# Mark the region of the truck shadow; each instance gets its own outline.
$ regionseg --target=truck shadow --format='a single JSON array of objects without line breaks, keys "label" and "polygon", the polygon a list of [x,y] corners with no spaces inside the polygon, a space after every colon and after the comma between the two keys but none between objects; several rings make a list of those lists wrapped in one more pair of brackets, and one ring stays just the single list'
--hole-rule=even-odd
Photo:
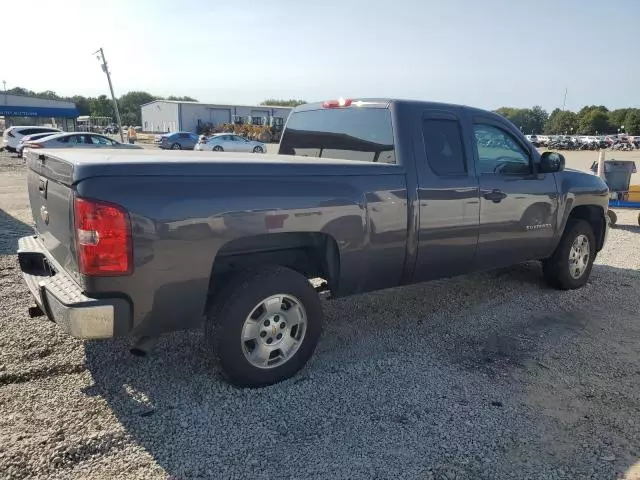
[{"label": "truck shadow", "polygon": [[[551,467],[573,472],[576,478],[589,475],[598,441],[592,433],[611,434],[611,448],[619,451],[616,462],[600,467],[601,478],[611,478],[640,460],[630,454],[634,436],[611,426],[611,420],[628,414],[622,404],[638,405],[638,397],[615,403],[608,397],[626,395],[613,378],[592,377],[601,367],[599,357],[588,354],[603,350],[614,356],[639,351],[640,326],[629,318],[637,318],[640,271],[596,265],[589,285],[580,291],[561,292],[541,287],[540,267],[532,264],[327,302],[325,332],[312,363],[294,378],[260,390],[239,390],[213,376],[202,337],[197,331],[164,335],[152,356],[142,359],[128,355],[128,341],[85,343],[86,365],[95,383],[84,392],[104,399],[132,439],[146,450],[171,478],[279,477],[285,470],[300,478],[371,478],[387,476],[389,464],[398,472],[418,472],[438,478],[472,478],[534,478]],[[614,288],[621,293],[617,314],[606,311],[597,292]],[[626,363],[618,364],[619,374],[636,375],[638,353]],[[541,390],[567,403],[560,406],[544,401]],[[585,415],[573,420],[577,399],[581,399]],[[635,347],[622,347],[616,344],[620,338],[632,339]],[[583,388],[592,389],[589,399],[584,401]],[[570,387],[566,378],[574,378],[579,387]],[[429,463],[434,458],[441,460],[437,465]],[[580,350],[589,342],[591,350]]]},{"label": "truck shadow", "polygon": [[18,245],[18,238],[32,234],[33,234],[34,230],[31,226],[15,218],[0,208],[0,255],[10,255],[16,253]]}]

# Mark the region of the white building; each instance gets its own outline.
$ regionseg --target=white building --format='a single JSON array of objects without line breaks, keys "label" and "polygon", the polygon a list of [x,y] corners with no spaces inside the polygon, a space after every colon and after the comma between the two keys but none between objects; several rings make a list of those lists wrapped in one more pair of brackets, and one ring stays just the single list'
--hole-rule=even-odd
[{"label": "white building", "polygon": [[233,116],[248,117],[280,117],[286,120],[292,108],[287,107],[231,105],[208,104],[196,102],[161,100],[156,100],[141,106],[142,129],[146,132],[161,133],[179,131],[188,131],[197,133],[199,126],[210,125],[216,126],[226,123],[231,123]]}]

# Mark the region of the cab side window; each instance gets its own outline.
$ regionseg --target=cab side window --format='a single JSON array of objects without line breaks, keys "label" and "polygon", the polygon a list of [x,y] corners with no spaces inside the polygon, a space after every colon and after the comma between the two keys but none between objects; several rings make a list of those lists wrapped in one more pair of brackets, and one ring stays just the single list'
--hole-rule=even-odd
[{"label": "cab side window", "polygon": [[511,135],[504,130],[492,125],[480,124],[474,124],[474,131],[479,162],[478,169],[479,174],[524,175],[530,174],[532,171],[531,163],[529,155]]},{"label": "cab side window", "polygon": [[439,176],[458,176],[467,174],[466,164],[459,121],[451,119],[428,119],[423,119],[422,128],[428,164],[433,172]]}]

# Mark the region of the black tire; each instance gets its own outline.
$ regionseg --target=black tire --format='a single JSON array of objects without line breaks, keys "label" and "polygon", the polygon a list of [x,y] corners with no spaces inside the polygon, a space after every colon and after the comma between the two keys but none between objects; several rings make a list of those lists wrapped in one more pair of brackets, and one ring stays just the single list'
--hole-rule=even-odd
[{"label": "black tire", "polygon": [[[555,288],[563,290],[575,289],[583,287],[588,281],[596,255],[596,246],[595,237],[591,226],[587,221],[570,218],[567,223],[562,237],[555,251],[551,257],[543,261],[543,274],[548,284]],[[577,279],[570,274],[569,259],[571,248],[576,238],[583,234],[587,238],[589,246],[589,252],[588,261],[586,267],[582,273]]]},{"label": "black tire", "polygon": [[[242,271],[232,277],[226,285],[216,292],[206,316],[205,327],[205,338],[216,367],[227,381],[238,387],[261,387],[273,384],[293,376],[304,366],[312,355],[320,337],[324,315],[319,296],[308,280],[303,275],[284,267],[271,267],[262,269]],[[255,366],[246,358],[241,337],[245,321],[259,303],[269,297],[278,294],[291,295],[298,299],[306,312],[306,330],[298,350],[288,359],[282,363],[270,368],[262,368]]]},{"label": "black tire", "polygon": [[182,148],[180,144],[178,143],[174,143],[173,145],[172,143],[171,149],[174,150],[181,150]]},{"label": "black tire", "polygon": [[612,227],[616,225],[617,221],[617,215],[614,211],[610,210],[607,210],[607,214],[609,218],[610,222],[610,224]]},{"label": "black tire", "polygon": [[259,154],[264,153],[264,149],[262,147],[258,146],[257,146],[253,148],[253,153],[257,153]]},{"label": "black tire", "polygon": [[213,147],[213,151],[220,152],[224,151],[223,147],[219,145],[217,145]]}]

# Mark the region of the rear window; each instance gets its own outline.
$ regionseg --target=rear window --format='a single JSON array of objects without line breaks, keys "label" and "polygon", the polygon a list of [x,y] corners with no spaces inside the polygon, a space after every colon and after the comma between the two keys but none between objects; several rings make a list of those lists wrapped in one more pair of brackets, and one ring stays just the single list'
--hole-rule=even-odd
[{"label": "rear window", "polygon": [[305,156],[319,158],[341,159],[392,164],[396,164],[391,118],[389,109],[351,107],[342,109],[327,109],[295,112],[290,116],[279,149],[279,154]]},{"label": "rear window", "polygon": [[59,131],[54,129],[43,127],[36,127],[32,128],[28,128],[22,129],[16,132],[24,136],[28,135],[32,135],[38,133],[54,132],[58,132]]}]

